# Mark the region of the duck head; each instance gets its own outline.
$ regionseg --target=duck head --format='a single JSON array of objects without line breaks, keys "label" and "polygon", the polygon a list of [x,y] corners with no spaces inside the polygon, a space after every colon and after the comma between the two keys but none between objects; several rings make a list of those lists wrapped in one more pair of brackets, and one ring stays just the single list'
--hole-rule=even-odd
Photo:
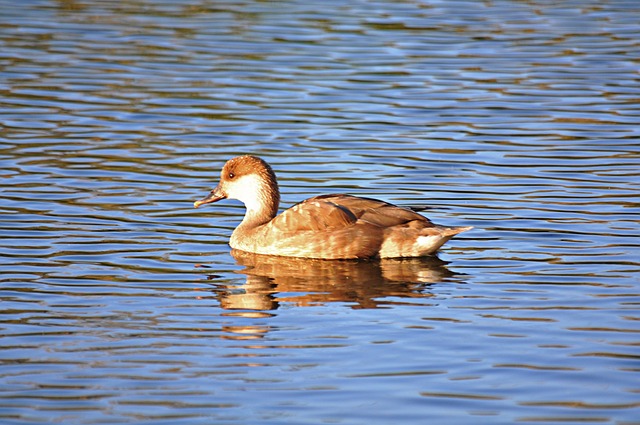
[{"label": "duck head", "polygon": [[246,155],[233,158],[226,162],[221,172],[219,183],[206,197],[195,202],[193,207],[197,208],[202,205],[216,202],[225,199],[235,199],[241,201],[247,207],[247,216],[268,216],[269,220],[276,216],[280,198],[278,186],[275,174],[269,165],[261,159],[255,156]]}]

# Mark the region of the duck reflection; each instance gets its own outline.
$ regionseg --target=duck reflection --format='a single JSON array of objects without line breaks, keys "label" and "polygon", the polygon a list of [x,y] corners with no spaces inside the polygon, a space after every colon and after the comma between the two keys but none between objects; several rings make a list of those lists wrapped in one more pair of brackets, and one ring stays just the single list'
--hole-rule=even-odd
[{"label": "duck reflection", "polygon": [[237,272],[246,275],[246,283],[242,285],[218,285],[216,290],[221,306],[225,309],[260,310],[273,310],[278,308],[281,302],[301,306],[310,306],[333,302],[353,303],[353,308],[377,308],[388,304],[409,302],[408,299],[423,299],[433,296],[429,291],[429,286],[456,275],[447,268],[445,262],[436,257],[367,261],[342,260],[334,261],[260,255],[232,249],[231,253],[239,265],[245,268]]}]

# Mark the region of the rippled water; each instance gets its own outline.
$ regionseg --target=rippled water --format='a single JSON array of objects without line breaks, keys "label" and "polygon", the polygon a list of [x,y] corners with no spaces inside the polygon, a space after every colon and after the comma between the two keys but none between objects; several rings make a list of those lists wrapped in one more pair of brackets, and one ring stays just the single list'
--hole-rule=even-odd
[{"label": "rippled water", "polygon": [[[0,421],[4,424],[45,423],[347,423],[639,423],[640,414],[640,83],[640,7],[636,1],[497,2],[381,1],[266,2],[49,0],[16,2],[0,0],[0,263]],[[403,205],[422,207],[435,222],[476,227],[445,245],[438,258],[359,263],[264,259],[229,251],[228,238],[244,211],[233,201],[194,211],[191,203],[208,192],[226,158],[242,153],[259,154],[272,163],[281,181],[284,207],[317,193],[340,192],[372,196]]]}]

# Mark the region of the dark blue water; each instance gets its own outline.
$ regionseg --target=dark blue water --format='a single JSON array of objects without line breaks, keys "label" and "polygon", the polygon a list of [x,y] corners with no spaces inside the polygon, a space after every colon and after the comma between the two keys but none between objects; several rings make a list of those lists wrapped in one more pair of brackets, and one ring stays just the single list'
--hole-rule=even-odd
[{"label": "dark blue water", "polygon": [[[437,1],[209,2],[0,1],[0,421],[4,424],[66,423],[220,424],[561,423],[637,424],[640,417],[640,105],[640,5],[635,1],[585,2]],[[355,263],[256,258],[232,254],[226,242],[245,211],[233,200],[194,211],[192,204],[215,185],[220,168],[228,158],[248,152],[269,160],[280,179],[284,208],[315,194],[337,192],[369,196],[408,206],[429,207],[423,212],[438,223],[476,227],[448,243],[437,258]]]}]

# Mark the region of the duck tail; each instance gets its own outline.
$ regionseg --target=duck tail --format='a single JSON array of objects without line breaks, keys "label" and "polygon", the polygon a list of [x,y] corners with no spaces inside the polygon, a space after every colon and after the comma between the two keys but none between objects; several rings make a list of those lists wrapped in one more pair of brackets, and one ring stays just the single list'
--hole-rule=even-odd
[{"label": "duck tail", "polygon": [[441,231],[442,236],[447,237],[452,237],[460,233],[473,229],[473,226],[463,226],[459,227],[452,227],[442,228]]}]

